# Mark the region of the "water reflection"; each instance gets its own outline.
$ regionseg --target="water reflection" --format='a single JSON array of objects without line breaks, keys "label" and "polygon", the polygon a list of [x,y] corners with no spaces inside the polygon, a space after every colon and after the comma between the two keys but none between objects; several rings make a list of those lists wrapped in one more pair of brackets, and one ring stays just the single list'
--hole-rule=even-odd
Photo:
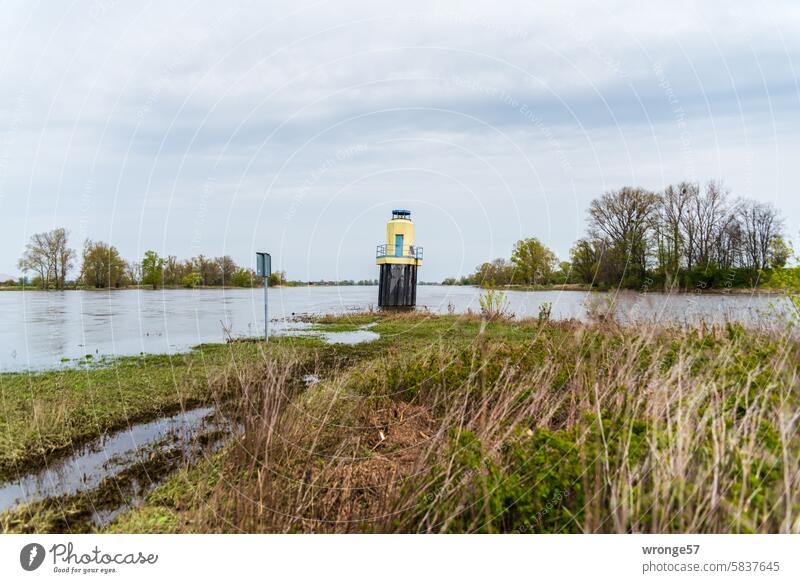
[{"label": "water reflection", "polygon": [[40,471],[22,476],[0,486],[0,512],[13,508],[18,505],[57,496],[70,495],[95,489],[104,478],[115,475],[124,469],[143,462],[149,447],[166,442],[164,448],[182,451],[187,457],[203,451],[197,448],[194,441],[201,433],[224,428],[209,418],[214,411],[210,408],[200,408],[161,419],[136,425],[108,436],[104,436],[76,450],[68,457],[60,459]]}]

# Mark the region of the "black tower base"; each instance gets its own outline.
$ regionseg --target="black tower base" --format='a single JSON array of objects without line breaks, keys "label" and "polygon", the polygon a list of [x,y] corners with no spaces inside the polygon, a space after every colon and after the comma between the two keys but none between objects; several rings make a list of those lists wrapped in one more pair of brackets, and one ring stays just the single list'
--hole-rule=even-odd
[{"label": "black tower base", "polygon": [[416,305],[417,265],[395,264],[380,264],[379,293],[379,307],[412,307]]}]

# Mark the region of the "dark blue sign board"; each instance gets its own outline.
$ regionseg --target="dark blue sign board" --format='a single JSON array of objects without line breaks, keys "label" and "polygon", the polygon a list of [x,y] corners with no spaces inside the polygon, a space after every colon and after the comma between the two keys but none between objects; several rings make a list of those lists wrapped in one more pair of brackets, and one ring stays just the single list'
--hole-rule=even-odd
[{"label": "dark blue sign board", "polygon": [[258,277],[266,278],[271,275],[271,256],[269,253],[261,252],[257,252],[257,267],[256,271]]},{"label": "dark blue sign board", "polygon": [[269,277],[271,274],[271,254],[264,252],[256,252],[257,258],[256,273],[258,277],[264,278],[264,321],[265,340],[268,340],[269,336],[269,328],[268,293]]}]

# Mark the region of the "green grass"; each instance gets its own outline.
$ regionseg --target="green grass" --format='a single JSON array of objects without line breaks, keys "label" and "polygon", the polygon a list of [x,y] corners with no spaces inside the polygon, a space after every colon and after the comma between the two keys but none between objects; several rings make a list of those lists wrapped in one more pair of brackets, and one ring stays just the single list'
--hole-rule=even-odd
[{"label": "green grass", "polygon": [[800,527],[800,440],[797,425],[800,349],[796,340],[735,326],[687,329],[503,321],[483,322],[478,318],[405,316],[382,319],[374,329],[383,336],[356,366],[347,368],[315,387],[269,407],[283,412],[267,425],[253,418],[252,429],[209,467],[176,477],[113,527],[116,532],[162,532],[167,521],[171,532],[667,532],[796,532]]},{"label": "green grass", "polygon": [[[174,473],[137,508],[123,514],[106,530],[118,532],[800,532],[800,379],[800,344],[795,337],[733,325],[690,328],[526,321],[403,313],[388,316],[366,313],[337,318],[317,318],[312,323],[323,331],[350,331],[372,323],[379,340],[354,346],[328,345],[315,338],[277,339],[265,357],[257,341],[202,347],[185,356],[124,359],[107,368],[19,376],[16,401],[59,402],[55,379],[64,374],[82,376],[81,390],[104,403],[101,417],[120,420],[120,408],[150,410],[143,398],[153,384],[164,383],[154,396],[164,409],[190,397],[200,402],[224,395],[229,413],[244,424],[246,431],[209,459]],[[51,532],[62,523],[43,505],[4,520],[14,531]],[[33,415],[12,413],[18,445],[36,443],[36,435],[22,438]],[[293,381],[306,369],[321,374],[323,381],[305,388]],[[94,416],[91,400],[74,397],[70,411]],[[52,436],[75,435],[80,425],[63,424]],[[11,376],[0,377],[0,387],[7,395]],[[83,422],[86,435],[96,424]],[[105,389],[118,397],[96,395]]]},{"label": "green grass", "polygon": [[[261,343],[233,343],[216,345],[202,345],[185,354],[124,357],[92,365],[41,372],[0,374],[0,480],[42,465],[47,457],[55,456],[105,432],[172,413],[183,407],[190,407],[225,397],[227,389],[220,380],[226,369],[247,366],[262,356]],[[322,342],[313,338],[279,338],[271,342],[271,347],[297,347],[312,350]]]}]

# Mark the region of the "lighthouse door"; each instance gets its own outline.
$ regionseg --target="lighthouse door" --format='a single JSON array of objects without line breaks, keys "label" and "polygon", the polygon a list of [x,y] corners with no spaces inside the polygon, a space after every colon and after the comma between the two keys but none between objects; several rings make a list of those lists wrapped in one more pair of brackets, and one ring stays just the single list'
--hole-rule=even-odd
[{"label": "lighthouse door", "polygon": [[395,239],[395,257],[403,257],[403,246],[404,234],[396,234]]}]

